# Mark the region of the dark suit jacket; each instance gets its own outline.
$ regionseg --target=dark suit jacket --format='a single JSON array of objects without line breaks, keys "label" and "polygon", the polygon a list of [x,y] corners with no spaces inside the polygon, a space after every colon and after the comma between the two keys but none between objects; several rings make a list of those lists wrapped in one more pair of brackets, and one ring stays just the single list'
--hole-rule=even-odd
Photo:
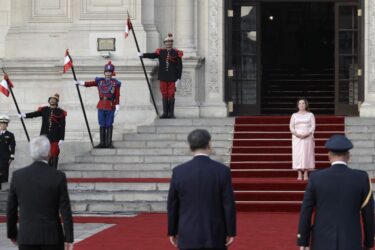
[{"label": "dark suit jacket", "polygon": [[0,134],[0,159],[2,159],[8,161],[13,158],[14,158],[16,143],[15,139],[14,134],[10,132],[7,130],[4,134]]},{"label": "dark suit jacket", "polygon": [[236,236],[236,212],[233,189],[231,179],[230,170],[227,166],[212,160],[206,156],[195,156],[192,160],[175,168],[173,172],[168,198],[168,235],[173,236],[178,235],[178,240],[179,248],[184,249],[217,248],[225,248],[226,236]]},{"label": "dark suit jacket", "polygon": [[[17,239],[18,244],[45,245],[54,244],[58,244],[62,242],[73,242],[73,225],[72,216],[65,174],[62,172],[50,167],[45,162],[35,162],[29,166],[14,172],[10,187],[7,208],[7,234],[9,239]],[[18,211],[19,206],[19,229],[17,229]],[[64,233],[61,225],[60,212],[64,227]]]},{"label": "dark suit jacket", "polygon": [[[364,246],[371,247],[374,245],[374,202],[367,172],[351,169],[345,165],[339,164],[335,164],[328,168],[312,174],[305,193],[301,211],[297,244],[300,246],[308,246],[310,242],[310,233],[312,237],[312,249],[317,250],[362,250],[361,243],[362,238],[361,231],[361,214],[362,214],[364,234]],[[311,228],[311,218],[315,207],[315,216],[313,225]],[[366,206],[360,208],[365,201],[368,201]]]}]

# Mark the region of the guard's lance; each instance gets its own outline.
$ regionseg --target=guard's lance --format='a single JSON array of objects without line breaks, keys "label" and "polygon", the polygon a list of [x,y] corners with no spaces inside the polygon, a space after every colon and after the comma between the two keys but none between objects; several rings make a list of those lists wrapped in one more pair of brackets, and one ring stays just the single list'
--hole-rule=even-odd
[{"label": "guard's lance", "polygon": [[[153,104],[156,113],[158,118],[159,118],[159,114],[155,100],[150,83],[146,70],[143,60],[143,59],[140,55],[139,59],[140,58],[141,63],[143,70],[147,83],[151,97]],[[140,49],[135,32],[133,28],[133,26],[131,22],[130,21],[130,16],[128,11],[128,19],[129,31],[131,30],[133,35],[134,39],[137,49],[138,53],[142,52],[140,50]]]},{"label": "guard's lance", "polygon": [[[76,85],[76,87],[80,102],[84,117],[86,125],[88,132],[92,147],[94,147],[93,139],[92,136],[88,121],[85,109],[83,103],[80,90],[78,85]],[[71,67],[72,72],[74,80],[77,81],[77,79],[74,68],[73,61],[68,51],[67,50],[67,54],[72,64]]]},{"label": "guard's lance", "polygon": [[[21,111],[20,110],[15,96],[11,86],[9,85],[8,81],[10,81],[9,77],[8,79],[6,79],[8,86],[8,88],[11,94],[15,104],[17,111],[20,116],[20,118],[25,134],[27,138],[28,142],[30,142],[30,138],[27,130],[23,119],[21,115]],[[4,74],[4,75],[8,76],[3,67],[2,66],[2,70]]]}]

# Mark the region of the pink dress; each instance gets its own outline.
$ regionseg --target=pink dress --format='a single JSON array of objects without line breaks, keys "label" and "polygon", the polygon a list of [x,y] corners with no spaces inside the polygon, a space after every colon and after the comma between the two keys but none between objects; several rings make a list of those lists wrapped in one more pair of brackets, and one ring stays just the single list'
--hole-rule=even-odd
[{"label": "pink dress", "polygon": [[[290,130],[292,133],[292,166],[294,170],[315,169],[315,144],[314,140],[315,122],[315,118],[312,112],[306,112],[305,114],[295,113],[292,116],[290,122]],[[304,135],[308,134],[309,136],[303,139],[298,138],[295,133]]]}]

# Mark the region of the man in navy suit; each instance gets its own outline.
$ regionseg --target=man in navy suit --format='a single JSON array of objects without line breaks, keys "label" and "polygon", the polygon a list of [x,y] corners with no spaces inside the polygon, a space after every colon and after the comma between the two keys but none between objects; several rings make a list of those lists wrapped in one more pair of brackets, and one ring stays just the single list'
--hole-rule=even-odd
[{"label": "man in navy suit", "polygon": [[[48,161],[50,149],[50,140],[45,136],[40,136],[30,141],[30,152],[34,161],[31,165],[18,170],[13,173],[11,182],[7,205],[7,235],[10,240],[22,250],[73,250],[73,222],[67,185],[66,177],[64,173],[48,166]],[[63,226],[61,224],[62,220]]]},{"label": "man in navy suit", "polygon": [[[343,135],[335,135],[327,141],[325,145],[329,152],[329,159],[331,163],[331,167],[323,170],[317,171],[311,175],[305,194],[301,210],[297,244],[301,250],[309,250],[310,238],[312,238],[310,247],[314,250],[354,250],[371,249],[374,244],[374,203],[371,185],[371,180],[366,172],[349,168],[347,164],[350,158],[349,150],[353,147],[352,143]],[[361,220],[361,214],[364,234],[362,245]],[[316,212],[311,226],[311,220],[314,208]]]},{"label": "man in navy suit", "polygon": [[182,250],[195,249],[210,249],[223,250],[233,243],[234,238],[236,235],[236,211],[230,171],[228,167],[209,158],[211,151],[211,137],[209,131],[198,129],[191,132],[188,136],[188,140],[191,150],[194,155],[193,159],[181,165],[174,168],[168,196],[168,233],[172,244]]}]

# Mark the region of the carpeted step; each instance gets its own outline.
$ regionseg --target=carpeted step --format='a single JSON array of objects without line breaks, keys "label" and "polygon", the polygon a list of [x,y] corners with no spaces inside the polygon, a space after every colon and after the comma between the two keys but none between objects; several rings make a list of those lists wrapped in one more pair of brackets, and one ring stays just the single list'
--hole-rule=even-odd
[{"label": "carpeted step", "polygon": [[299,201],[303,200],[304,191],[236,191],[235,194],[236,201]]},{"label": "carpeted step", "polygon": [[[275,139],[275,140],[280,139],[291,139],[291,135],[292,136],[290,132],[234,132],[233,134],[233,138],[234,140],[239,139]],[[320,131],[314,133],[314,138],[319,139],[327,139],[331,137],[332,135],[337,134],[344,134],[344,132],[342,131],[327,131],[329,132],[324,131],[318,132]]]},{"label": "carpeted step", "polygon": [[[240,125],[235,125],[234,127],[234,131],[237,132],[277,132],[290,132],[289,128],[289,124],[273,125],[264,125],[266,124],[260,125],[242,124]],[[345,131],[345,126],[342,124],[330,124],[322,125],[318,124],[316,128],[316,132],[327,132],[331,131],[334,132],[341,131]]]},{"label": "carpeted step", "polygon": [[297,178],[297,171],[290,169],[232,169],[231,174],[233,178]]},{"label": "carpeted step", "polygon": [[232,181],[234,190],[238,191],[242,190],[243,191],[276,191],[274,190],[281,191],[303,191],[307,185],[307,181],[298,181],[294,178],[233,178]]},{"label": "carpeted step", "polygon": [[[232,152],[231,158],[231,162],[239,162],[264,161],[291,161],[292,159],[292,155],[290,154],[271,154],[267,153],[261,154],[233,154]],[[315,160],[318,161],[328,161],[328,155],[326,154],[316,154],[315,156]]]},{"label": "carpeted step", "polygon": [[[290,118],[290,116],[244,116],[242,117],[236,117],[235,122],[236,125],[241,124],[274,124],[278,125],[283,124],[289,124]],[[344,124],[345,121],[343,116],[316,116],[316,123],[319,124]]]},{"label": "carpeted step", "polygon": [[[292,154],[292,148],[287,146],[285,147],[236,147],[232,148],[231,153],[234,154],[258,154],[266,152],[270,154],[280,154],[278,153],[285,154]],[[320,154],[327,154],[328,150],[326,148],[322,147],[316,147],[315,149],[315,153]]]},{"label": "carpeted step", "polygon": [[[246,169],[258,169],[256,170],[263,169],[275,169],[279,170],[288,169],[292,169],[292,163],[293,162],[290,161],[286,162],[231,162],[230,165],[231,169],[237,170]],[[330,165],[329,161],[324,161],[322,162],[316,162],[315,164],[315,168],[317,169],[321,169],[325,168]]]},{"label": "carpeted step", "polygon": [[[292,144],[291,139],[280,139],[276,140],[270,139],[235,139],[237,140],[233,140],[233,147],[244,147],[261,146],[265,147],[270,146],[291,146]],[[319,138],[315,139],[315,144],[317,147],[324,146],[324,145],[327,140],[327,139],[326,139]]]},{"label": "carpeted step", "polygon": [[246,212],[300,212],[301,202],[295,201],[278,201],[280,202],[274,201],[239,201],[241,202],[236,202],[237,211]]}]

